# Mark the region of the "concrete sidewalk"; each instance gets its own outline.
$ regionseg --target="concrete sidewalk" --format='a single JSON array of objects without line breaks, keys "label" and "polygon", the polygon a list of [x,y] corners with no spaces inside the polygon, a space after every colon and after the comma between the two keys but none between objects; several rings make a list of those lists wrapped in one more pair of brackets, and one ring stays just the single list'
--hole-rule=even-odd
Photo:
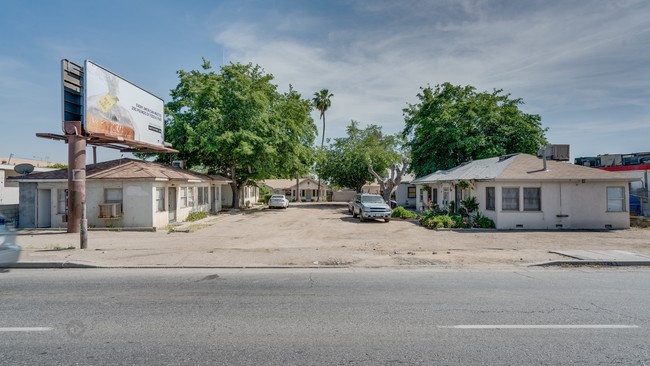
[{"label": "concrete sidewalk", "polygon": [[[287,210],[260,210],[226,213],[174,227],[174,231],[141,232],[121,231],[89,231],[88,236],[88,249],[79,250],[80,236],[62,231],[42,230],[20,230],[16,239],[23,250],[18,263],[12,268],[77,268],[88,267],[111,268],[273,268],[346,267],[407,267],[412,266],[446,268],[524,268],[531,265],[623,265],[650,266],[650,229],[594,232],[452,231],[433,231],[425,229],[412,222],[394,220],[387,224],[380,222],[360,223],[347,214],[347,206],[322,209],[312,205],[304,208],[291,207]],[[608,251],[608,257],[583,256],[589,251]],[[582,251],[583,257],[569,258],[577,251]],[[309,224],[295,222],[302,219]]]}]

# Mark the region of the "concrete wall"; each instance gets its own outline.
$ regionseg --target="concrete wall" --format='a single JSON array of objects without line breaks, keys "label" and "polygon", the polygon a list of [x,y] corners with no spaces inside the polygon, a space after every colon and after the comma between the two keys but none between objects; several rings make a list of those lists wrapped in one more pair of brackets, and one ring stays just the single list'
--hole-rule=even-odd
[{"label": "concrete wall", "polygon": [[356,194],[356,191],[352,189],[343,189],[345,190],[340,190],[333,193],[332,200],[332,201],[337,202],[348,202],[354,199]]}]

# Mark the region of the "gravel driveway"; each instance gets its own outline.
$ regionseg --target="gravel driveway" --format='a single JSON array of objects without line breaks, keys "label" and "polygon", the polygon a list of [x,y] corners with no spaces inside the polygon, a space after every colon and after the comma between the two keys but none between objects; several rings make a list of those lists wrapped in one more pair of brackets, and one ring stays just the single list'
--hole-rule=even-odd
[{"label": "gravel driveway", "polygon": [[568,259],[548,252],[552,250],[621,250],[650,255],[650,229],[635,229],[611,231],[495,231],[475,230],[433,231],[420,227],[416,221],[391,220],[388,224],[381,220],[360,222],[347,212],[347,203],[307,203],[291,205],[288,209],[258,209],[220,214],[192,224],[190,232],[89,232],[89,250],[52,250],[52,248],[79,247],[79,234],[23,231],[19,236],[19,243],[24,249],[21,261],[74,261],[106,266],[222,266],[231,267],[308,266],[348,266],[371,267],[419,266],[447,268],[467,268],[482,267],[509,268],[546,261]]}]

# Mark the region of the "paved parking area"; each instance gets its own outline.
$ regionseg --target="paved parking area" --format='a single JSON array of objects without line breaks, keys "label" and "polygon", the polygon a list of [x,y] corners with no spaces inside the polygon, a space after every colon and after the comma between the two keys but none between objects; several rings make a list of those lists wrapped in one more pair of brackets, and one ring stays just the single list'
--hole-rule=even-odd
[{"label": "paved parking area", "polygon": [[101,266],[183,266],[188,267],[219,266],[228,267],[357,266],[361,267],[432,266],[443,268],[467,268],[482,267],[505,268],[517,267],[539,262],[561,260],[567,258],[549,251],[566,250],[622,250],[650,256],[650,229],[636,229],[612,231],[478,231],[474,230],[432,231],[421,227],[414,221],[393,220],[388,223],[377,221],[360,222],[347,212],[347,204],[304,203],[291,205],[288,209],[259,209],[218,215],[190,225],[189,232],[89,232],[89,249],[60,250],[69,247],[79,247],[79,234],[47,231],[22,231],[18,237],[19,244],[23,246],[22,262],[65,262],[84,263]]}]

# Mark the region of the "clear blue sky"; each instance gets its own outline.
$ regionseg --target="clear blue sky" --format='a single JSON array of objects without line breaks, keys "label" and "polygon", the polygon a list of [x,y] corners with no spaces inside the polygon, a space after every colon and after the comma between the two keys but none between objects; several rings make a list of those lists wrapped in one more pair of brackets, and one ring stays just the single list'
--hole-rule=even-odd
[{"label": "clear blue sky", "polygon": [[[571,157],[650,150],[650,2],[645,0],[591,1],[554,0],[537,2],[476,0],[418,1],[373,0],[361,1],[187,1],[117,0],[107,1],[1,0],[0,13],[0,157],[44,158],[65,163],[68,149],[64,143],[34,137],[37,132],[61,133],[60,59],[66,58],[79,64],[89,58],[169,102],[169,91],[178,84],[176,71],[198,69],[204,56],[217,66],[224,62],[257,63],[274,76],[280,90],[287,90],[290,82],[305,98],[322,88],[329,88],[334,95],[327,117],[326,137],[341,137],[350,120],[381,125],[387,134],[403,130],[402,108],[415,101],[420,87],[445,82],[474,86],[480,91],[499,89],[525,101],[524,112],[540,114],[550,142],[571,144]],[[120,157],[114,150],[99,148],[99,161]]]}]

